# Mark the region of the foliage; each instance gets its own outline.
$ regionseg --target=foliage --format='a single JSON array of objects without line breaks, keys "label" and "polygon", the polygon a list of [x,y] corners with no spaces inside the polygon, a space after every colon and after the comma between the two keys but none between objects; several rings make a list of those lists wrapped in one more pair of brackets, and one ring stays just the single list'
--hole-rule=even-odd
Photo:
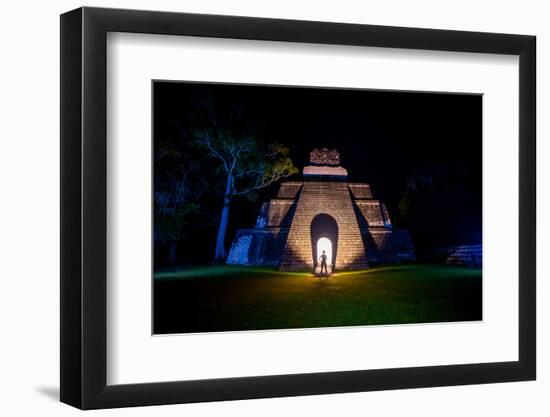
[{"label": "foliage", "polygon": [[402,192],[398,207],[399,214],[404,226],[411,230],[414,241],[422,246],[435,246],[443,244],[476,243],[481,237],[480,213],[481,196],[472,191],[473,187],[473,182],[481,179],[462,163],[458,162],[454,164],[434,164],[423,167],[410,176],[406,183],[406,189]]},{"label": "foliage", "polygon": [[223,171],[224,175],[229,181],[228,193],[224,194],[227,198],[239,195],[246,195],[260,189],[265,188],[281,179],[297,173],[298,169],[294,165],[290,157],[290,152],[288,148],[278,143],[270,144],[264,144],[255,137],[247,135],[235,135],[231,132],[220,130],[215,134],[208,130],[196,130],[195,135],[197,142],[211,157],[219,162],[219,166]]},{"label": "foliage", "polygon": [[219,104],[217,106],[210,94],[206,94],[196,100],[195,116],[185,125],[177,124],[184,138],[190,138],[200,151],[206,153],[207,158],[214,162],[209,170],[220,176],[221,181],[209,176],[210,186],[223,195],[223,203],[219,222],[216,245],[215,260],[224,260],[226,256],[225,241],[231,202],[235,196],[244,196],[250,199],[255,199],[255,192],[267,187],[281,179],[299,172],[291,160],[289,149],[279,143],[262,140],[261,129],[246,113],[243,106],[233,103],[224,106]]},{"label": "foliage", "polygon": [[[230,191],[232,196],[241,195],[246,195],[254,191],[267,187],[280,179],[299,172],[291,160],[289,149],[281,144],[274,142],[269,143],[263,140],[261,128],[245,109],[244,105],[233,102],[229,104],[217,103],[209,93],[197,99],[196,111],[199,116],[195,118],[193,127],[187,132],[183,131],[192,137],[199,148],[217,162],[216,169],[223,175],[224,179],[231,177]],[[225,182],[221,188],[225,192]]]},{"label": "foliage", "polygon": [[198,171],[199,167],[177,148],[171,144],[159,141],[155,154],[154,224],[154,237],[156,244],[163,246],[173,244],[184,237],[189,233],[194,214],[198,213],[200,207],[198,200],[203,191],[199,179]]}]

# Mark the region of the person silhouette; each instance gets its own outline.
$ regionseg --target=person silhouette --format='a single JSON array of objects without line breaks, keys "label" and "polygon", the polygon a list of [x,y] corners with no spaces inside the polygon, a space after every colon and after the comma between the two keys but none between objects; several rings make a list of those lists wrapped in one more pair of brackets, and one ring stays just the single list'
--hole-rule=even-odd
[{"label": "person silhouette", "polygon": [[327,261],[327,256],[325,252],[323,249],[322,254],[319,259],[321,268],[320,271],[320,273],[321,277],[323,273],[323,269],[325,271],[325,275],[328,276]]}]

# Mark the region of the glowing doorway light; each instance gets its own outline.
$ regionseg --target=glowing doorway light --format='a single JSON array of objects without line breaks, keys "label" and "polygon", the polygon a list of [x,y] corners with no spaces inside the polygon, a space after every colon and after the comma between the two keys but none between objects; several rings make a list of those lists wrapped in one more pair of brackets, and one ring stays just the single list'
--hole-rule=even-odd
[{"label": "glowing doorway light", "polygon": [[329,274],[333,273],[332,272],[332,244],[331,240],[325,237],[321,237],[317,242],[317,265],[316,272],[319,273],[320,271],[320,258],[324,250],[327,257],[327,269]]}]

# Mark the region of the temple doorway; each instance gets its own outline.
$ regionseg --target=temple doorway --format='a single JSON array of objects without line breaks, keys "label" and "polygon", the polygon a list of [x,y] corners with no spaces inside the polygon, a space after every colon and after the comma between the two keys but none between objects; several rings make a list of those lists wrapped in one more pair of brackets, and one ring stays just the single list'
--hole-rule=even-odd
[{"label": "temple doorway", "polygon": [[321,273],[321,264],[320,259],[322,255],[325,255],[327,260],[327,275],[331,275],[333,267],[332,256],[332,244],[331,240],[325,237],[321,237],[317,242],[317,252],[318,256],[317,257],[318,265],[316,268],[315,273],[316,275]]},{"label": "temple doorway", "polygon": [[311,233],[312,252],[314,271],[315,274],[320,274],[321,266],[320,258],[324,250],[327,257],[327,271],[329,275],[334,271],[336,262],[338,239],[338,225],[335,219],[332,216],[322,213],[315,216],[312,221],[310,229]]}]

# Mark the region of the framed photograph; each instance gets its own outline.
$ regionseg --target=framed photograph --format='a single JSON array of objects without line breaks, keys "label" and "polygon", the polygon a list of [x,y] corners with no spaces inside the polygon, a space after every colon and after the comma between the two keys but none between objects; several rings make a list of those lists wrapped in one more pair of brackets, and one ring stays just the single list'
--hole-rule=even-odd
[{"label": "framed photograph", "polygon": [[93,8],[81,8],[61,15],[61,402],[87,409],[533,380],[536,376],[535,177],[535,37],[531,36],[241,17]]}]

